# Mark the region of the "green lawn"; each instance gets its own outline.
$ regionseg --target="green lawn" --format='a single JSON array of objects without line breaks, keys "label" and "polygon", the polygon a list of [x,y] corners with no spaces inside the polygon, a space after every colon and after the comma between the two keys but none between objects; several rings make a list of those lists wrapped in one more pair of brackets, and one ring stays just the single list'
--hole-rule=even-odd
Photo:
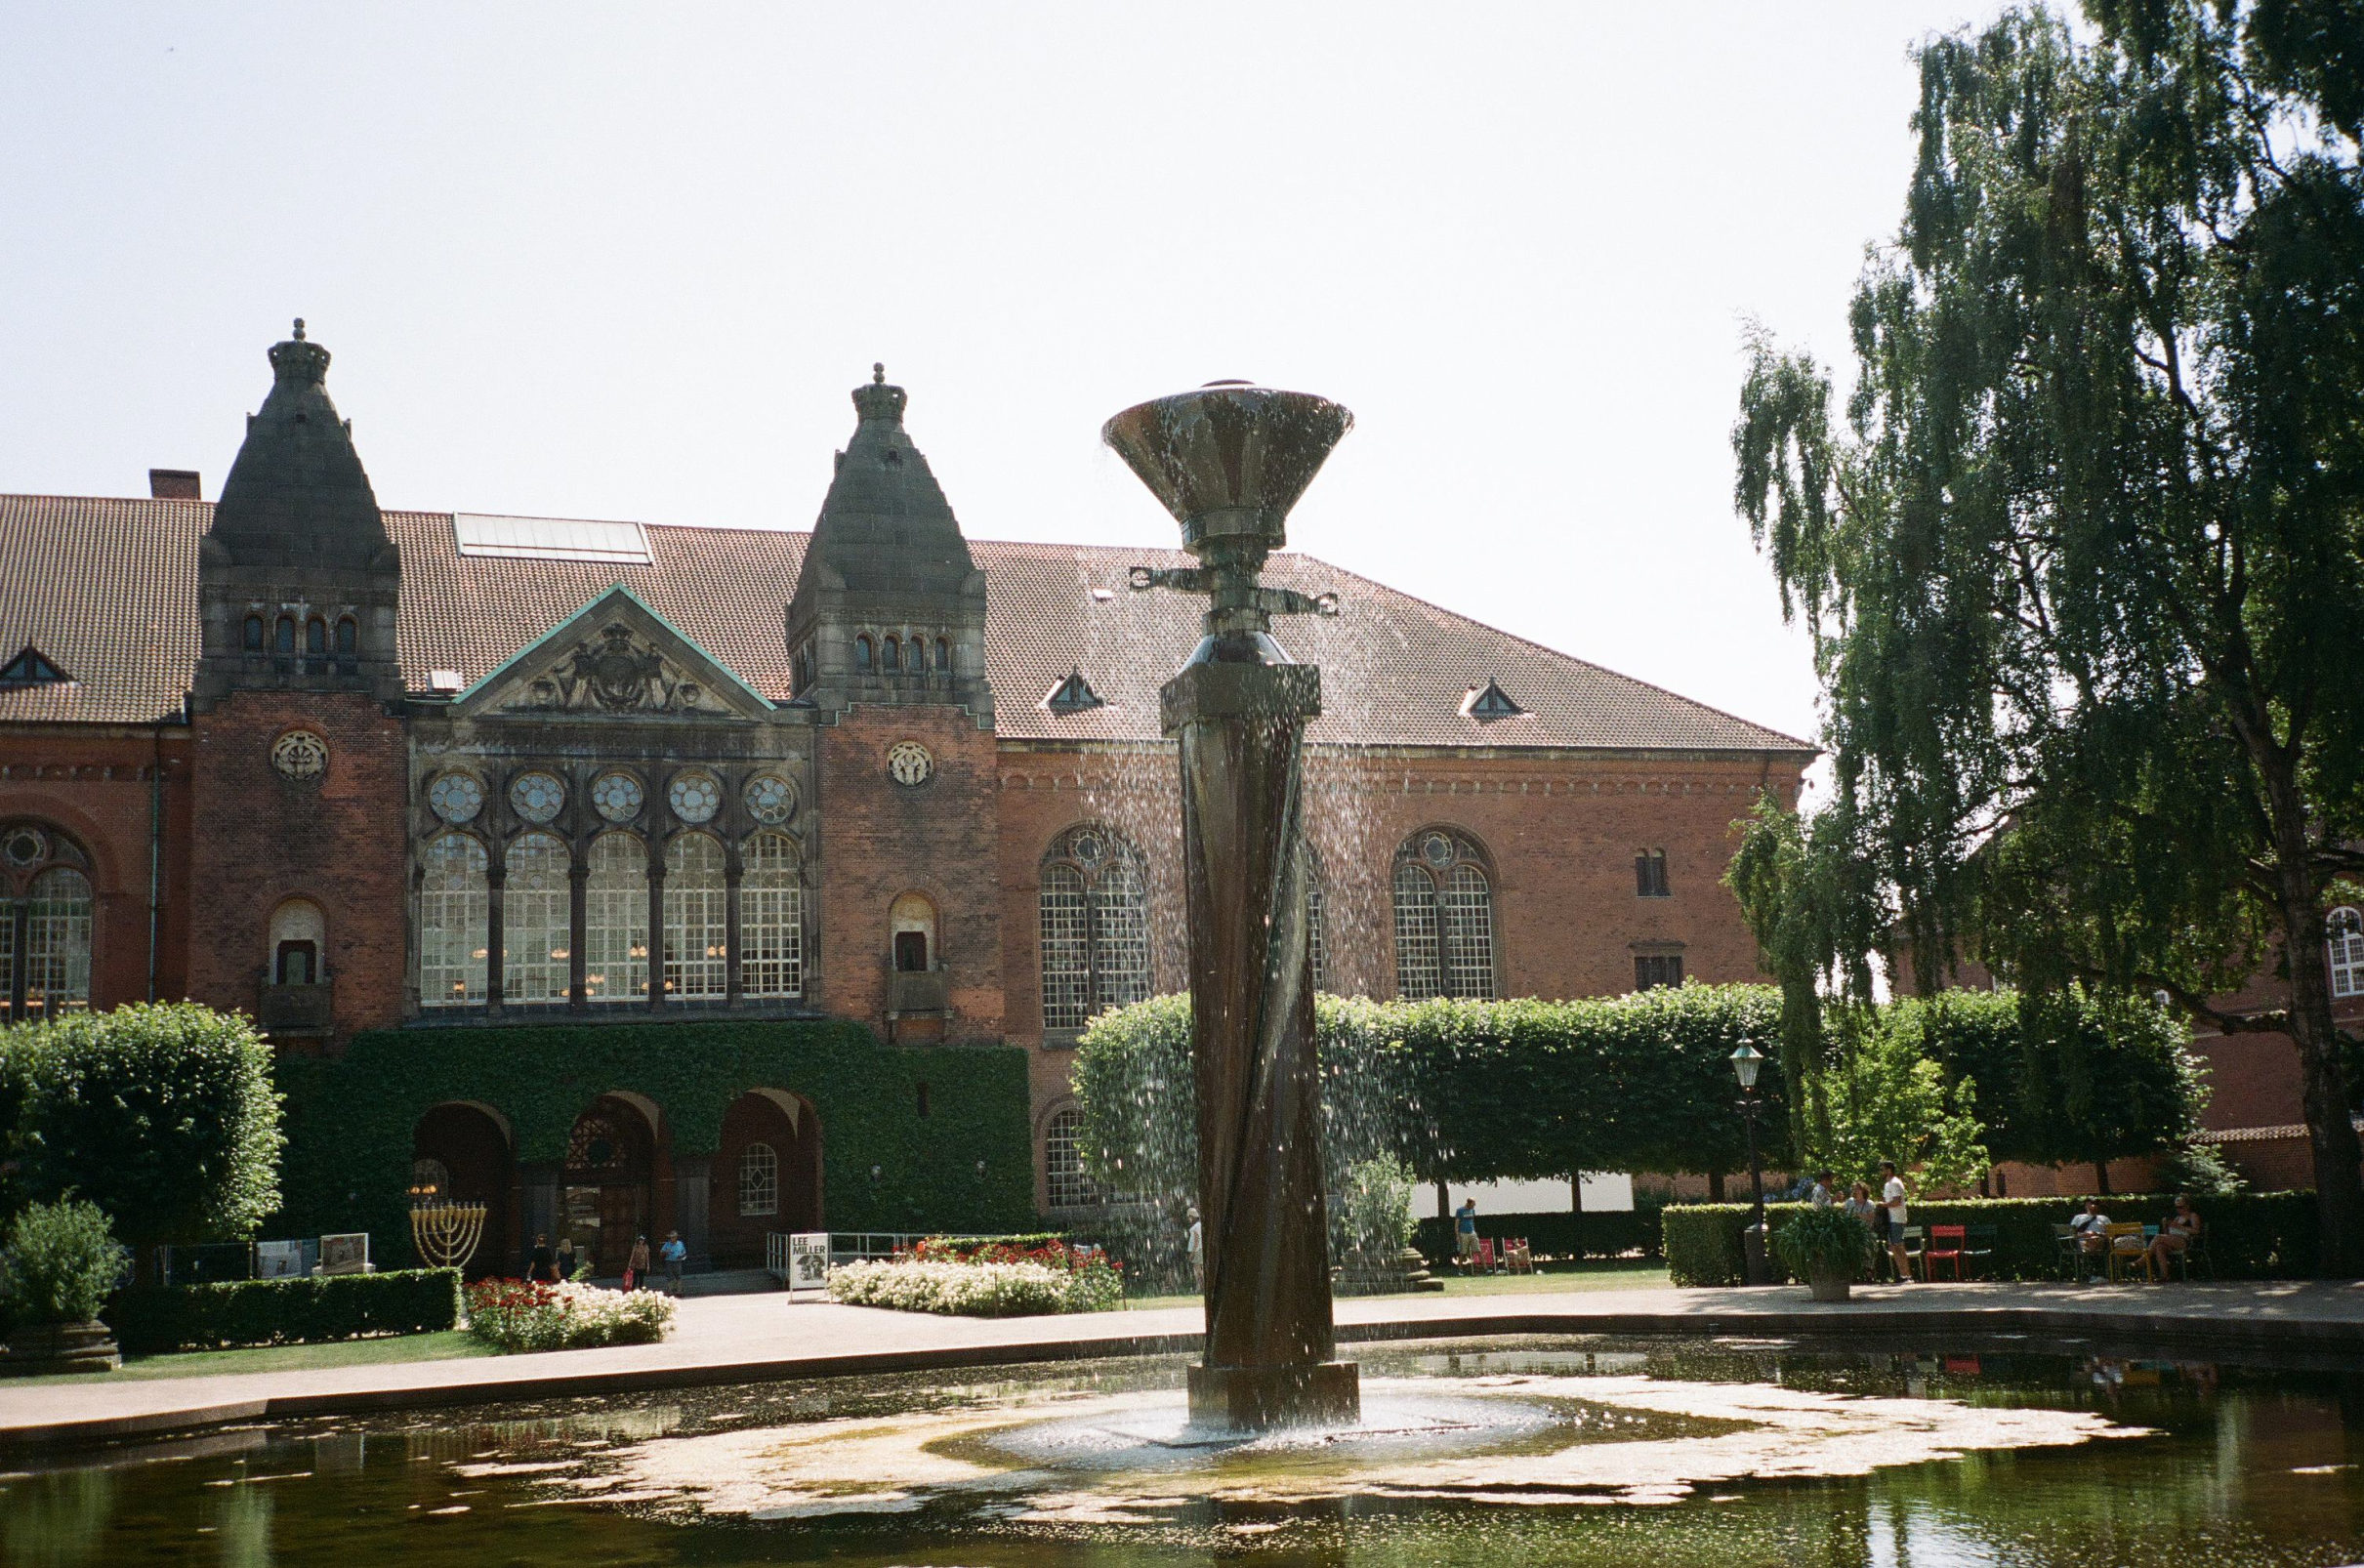
[{"label": "green lawn", "polygon": [[129,1358],[118,1372],[104,1374],[72,1374],[6,1380],[0,1387],[49,1383],[102,1383],[106,1382],[434,1360],[497,1353],[461,1330],[327,1342],[172,1353]]},{"label": "green lawn", "polygon": [[[1629,1289],[1667,1288],[1670,1283],[1664,1262],[1630,1259],[1608,1259],[1552,1268],[1531,1274],[1460,1275],[1448,1269],[1440,1272],[1447,1297]],[[1201,1299],[1195,1295],[1164,1295],[1129,1299],[1128,1309],[1148,1309],[1194,1304]],[[1359,1300],[1403,1299],[1397,1298],[1355,1298]]]}]

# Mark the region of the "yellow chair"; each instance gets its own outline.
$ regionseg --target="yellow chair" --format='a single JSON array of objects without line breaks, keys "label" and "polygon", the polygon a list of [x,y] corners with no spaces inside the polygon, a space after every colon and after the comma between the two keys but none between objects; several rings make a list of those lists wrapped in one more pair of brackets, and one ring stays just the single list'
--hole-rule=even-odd
[{"label": "yellow chair", "polygon": [[2152,1279],[2151,1259],[2145,1241],[2145,1226],[2139,1223],[2113,1223],[2104,1227],[2110,1279],[2114,1284],[2120,1280],[2122,1268],[2139,1267],[2147,1281]]}]

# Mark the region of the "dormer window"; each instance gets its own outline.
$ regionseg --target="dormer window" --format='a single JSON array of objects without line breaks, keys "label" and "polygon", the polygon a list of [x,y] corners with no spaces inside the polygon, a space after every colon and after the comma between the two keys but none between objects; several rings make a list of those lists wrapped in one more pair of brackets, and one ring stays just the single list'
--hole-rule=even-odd
[{"label": "dormer window", "polygon": [[1075,668],[1049,692],[1044,700],[1044,706],[1053,714],[1070,714],[1088,711],[1104,705],[1103,701],[1080,673],[1080,668]]},{"label": "dormer window", "polygon": [[29,643],[4,666],[0,666],[0,688],[65,682],[70,679],[62,670]]},{"label": "dormer window", "polygon": [[1497,681],[1490,678],[1482,688],[1472,688],[1465,698],[1460,710],[1465,716],[1483,722],[1512,718],[1523,714],[1525,710],[1505,693]]}]

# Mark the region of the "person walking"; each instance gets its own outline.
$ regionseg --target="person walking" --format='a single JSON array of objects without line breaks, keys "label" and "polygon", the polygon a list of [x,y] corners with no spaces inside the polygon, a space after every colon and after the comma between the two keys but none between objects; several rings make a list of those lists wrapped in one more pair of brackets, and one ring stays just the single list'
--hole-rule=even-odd
[{"label": "person walking", "polygon": [[555,1267],[555,1256],[550,1247],[545,1233],[536,1233],[529,1255],[527,1266],[527,1279],[534,1282],[548,1282]]},{"label": "person walking", "polygon": [[677,1230],[668,1232],[667,1238],[659,1250],[659,1257],[664,1266],[667,1284],[671,1294],[679,1299],[683,1288],[683,1275],[686,1254],[685,1247]]},{"label": "person walking", "polygon": [[1911,1282],[1912,1277],[1909,1255],[1906,1251],[1904,1235],[1908,1210],[1906,1186],[1893,1161],[1882,1161],[1879,1168],[1883,1180],[1882,1202],[1887,1215],[1887,1244],[1890,1257],[1899,1282]]},{"label": "person walking", "polygon": [[574,1241],[570,1233],[561,1233],[555,1254],[556,1272],[554,1277],[560,1282],[572,1279],[577,1261],[577,1254]]},{"label": "person walking", "polygon": [[1456,1213],[1456,1259],[1465,1266],[1472,1265],[1478,1252],[1478,1240],[1476,1220],[1476,1207],[1473,1197],[1469,1197]]},{"label": "person walking", "polygon": [[650,1250],[644,1234],[637,1237],[629,1256],[622,1287],[628,1292],[645,1287],[647,1274],[650,1266]]}]

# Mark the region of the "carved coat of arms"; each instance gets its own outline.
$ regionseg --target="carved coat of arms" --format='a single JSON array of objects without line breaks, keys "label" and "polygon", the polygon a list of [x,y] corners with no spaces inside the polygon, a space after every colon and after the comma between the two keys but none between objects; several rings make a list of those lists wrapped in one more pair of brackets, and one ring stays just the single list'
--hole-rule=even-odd
[{"label": "carved coat of arms", "polygon": [[543,677],[530,682],[528,699],[518,706],[541,709],[669,712],[696,707],[701,689],[693,682],[679,679],[655,647],[636,642],[631,627],[618,623],[603,628],[596,640],[578,641],[573,652]]}]

